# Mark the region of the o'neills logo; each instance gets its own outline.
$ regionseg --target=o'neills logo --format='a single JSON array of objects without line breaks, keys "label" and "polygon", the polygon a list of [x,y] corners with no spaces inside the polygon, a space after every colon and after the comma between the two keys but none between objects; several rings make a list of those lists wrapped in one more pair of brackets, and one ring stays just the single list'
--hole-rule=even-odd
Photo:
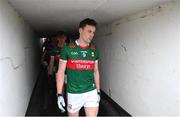
[{"label": "o'neills logo", "polygon": [[95,61],[93,60],[68,60],[67,63],[67,68],[78,70],[93,70],[94,68]]}]

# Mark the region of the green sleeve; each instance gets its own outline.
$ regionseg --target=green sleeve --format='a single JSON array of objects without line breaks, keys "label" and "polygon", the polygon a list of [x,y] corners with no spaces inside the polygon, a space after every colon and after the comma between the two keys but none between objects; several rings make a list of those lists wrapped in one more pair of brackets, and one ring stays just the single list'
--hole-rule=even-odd
[{"label": "green sleeve", "polygon": [[55,56],[56,54],[55,50],[52,50],[50,54],[52,55],[50,56]]},{"label": "green sleeve", "polygon": [[66,45],[61,49],[61,59],[63,60],[67,60],[68,58],[68,53],[67,55],[68,49],[68,47],[70,46]]}]

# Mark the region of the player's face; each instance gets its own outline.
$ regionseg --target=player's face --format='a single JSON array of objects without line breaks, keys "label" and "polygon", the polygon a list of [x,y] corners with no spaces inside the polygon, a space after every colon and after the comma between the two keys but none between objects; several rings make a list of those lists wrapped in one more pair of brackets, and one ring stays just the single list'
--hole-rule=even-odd
[{"label": "player's face", "polygon": [[58,47],[63,47],[67,38],[65,35],[64,37],[62,37],[58,38]]},{"label": "player's face", "polygon": [[95,26],[87,25],[83,28],[80,28],[80,36],[83,40],[85,43],[90,43],[94,36],[94,35],[96,28]]},{"label": "player's face", "polygon": [[65,35],[62,40],[63,40],[63,44],[66,42],[67,38]]}]

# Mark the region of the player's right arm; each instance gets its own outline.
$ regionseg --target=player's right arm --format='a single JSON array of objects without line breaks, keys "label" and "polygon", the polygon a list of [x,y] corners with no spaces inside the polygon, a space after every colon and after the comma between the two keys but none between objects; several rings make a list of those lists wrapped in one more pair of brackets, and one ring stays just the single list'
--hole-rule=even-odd
[{"label": "player's right arm", "polygon": [[48,74],[51,75],[53,74],[54,61],[54,56],[51,56],[50,62],[49,65]]},{"label": "player's right arm", "polygon": [[58,106],[62,113],[65,112],[65,102],[62,94],[63,90],[64,82],[64,74],[66,67],[66,63],[68,62],[65,62],[60,59],[59,64],[59,66],[58,71],[56,75],[57,75],[56,78],[57,92],[57,102]]},{"label": "player's right arm", "polygon": [[60,61],[58,71],[56,75],[57,75],[56,81],[57,89],[57,94],[62,94],[63,90],[62,92],[63,89],[64,81],[64,75],[66,67],[66,63],[68,62],[61,60]]},{"label": "player's right arm", "polygon": [[61,50],[61,55],[60,53],[61,57],[59,61],[59,65],[58,70],[56,76],[56,80],[57,94],[62,94],[63,90],[62,92],[63,88],[64,82],[64,76],[66,68],[67,60],[68,56],[67,58],[67,48],[65,45]]}]

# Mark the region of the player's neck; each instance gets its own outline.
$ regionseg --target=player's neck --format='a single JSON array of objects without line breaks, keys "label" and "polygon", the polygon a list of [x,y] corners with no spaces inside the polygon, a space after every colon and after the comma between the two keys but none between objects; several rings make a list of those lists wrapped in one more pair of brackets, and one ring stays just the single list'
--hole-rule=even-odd
[{"label": "player's neck", "polygon": [[78,42],[80,46],[84,47],[89,45],[89,43],[85,42],[86,41],[82,41],[84,40],[80,38],[76,40],[78,41],[76,42]]}]

